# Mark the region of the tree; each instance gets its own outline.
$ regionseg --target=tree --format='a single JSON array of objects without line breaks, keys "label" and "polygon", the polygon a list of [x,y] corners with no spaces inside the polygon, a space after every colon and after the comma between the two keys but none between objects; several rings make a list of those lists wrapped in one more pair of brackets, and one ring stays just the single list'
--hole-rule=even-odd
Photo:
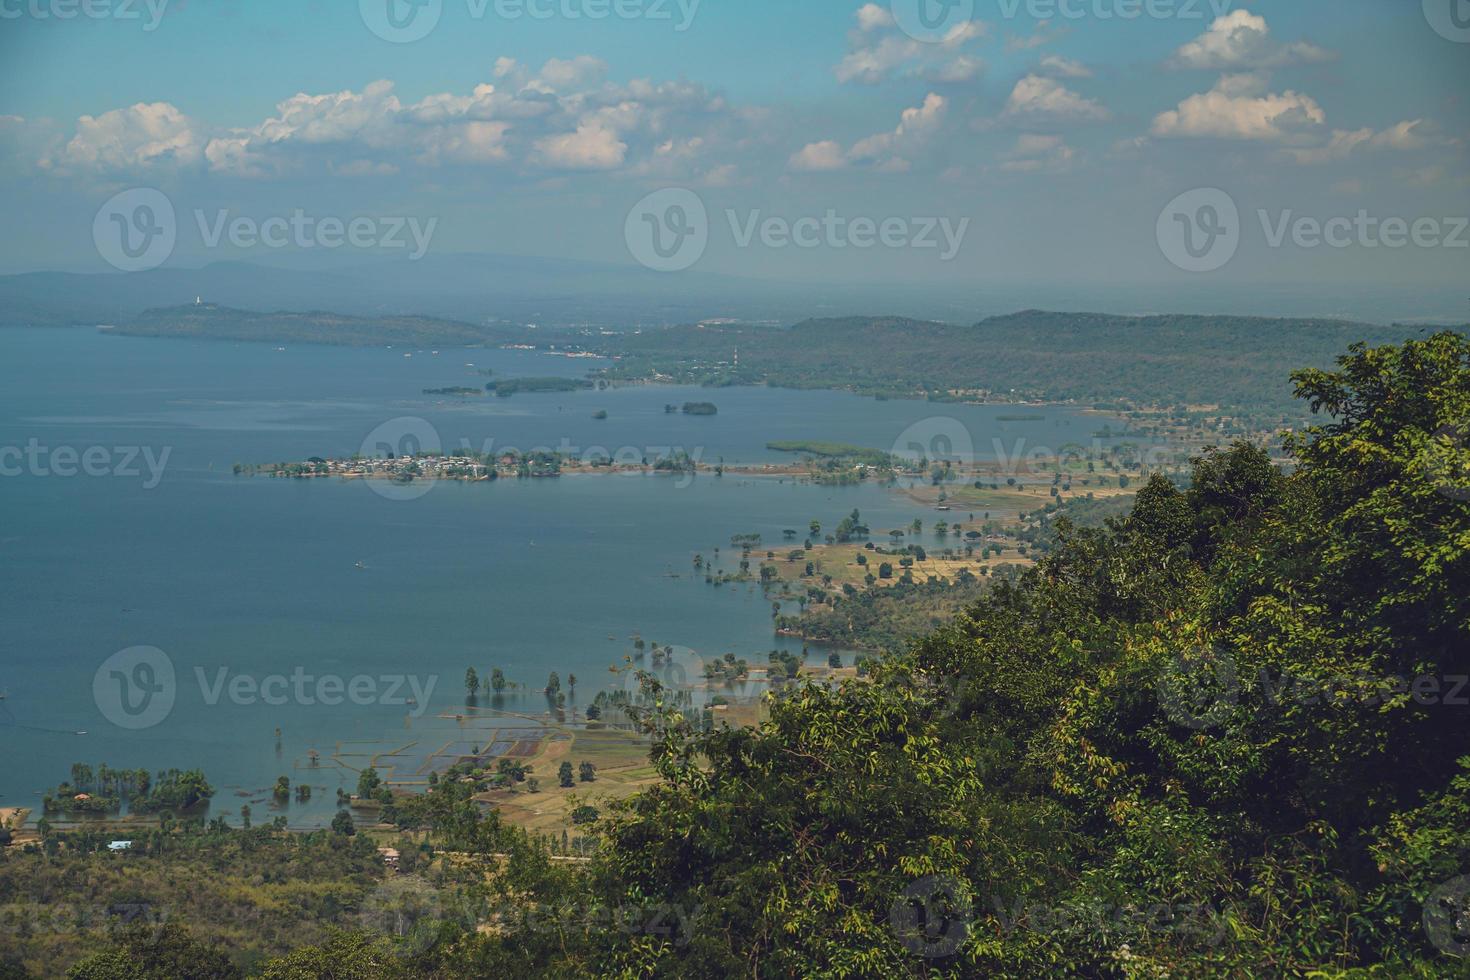
[{"label": "tree", "polygon": [[375,768],[369,766],[360,773],[357,788],[357,796],[365,801],[374,798],[382,782],[380,777]]},{"label": "tree", "polygon": [[596,771],[595,766],[592,762],[583,760],[579,765],[579,780],[583,782],[590,782],[595,781],[596,775]]},{"label": "tree", "polygon": [[574,784],[574,774],[573,767],[570,761],[563,761],[560,765],[558,774],[560,785],[565,788],[571,788]]},{"label": "tree", "polygon": [[354,822],[348,810],[340,809],[331,821],[330,829],[335,834],[345,836],[353,836],[356,832]]},{"label": "tree", "polygon": [[468,697],[473,698],[477,696],[481,685],[479,676],[474,667],[470,666],[466,671],[465,676],[465,686]]},{"label": "tree", "polygon": [[491,674],[490,685],[494,692],[498,694],[503,692],[507,686],[507,682],[502,669],[497,667],[492,669]]},{"label": "tree", "polygon": [[549,676],[546,688],[546,692],[548,696],[553,696],[560,691],[561,685],[560,679],[556,671],[552,671]]},{"label": "tree", "polygon": [[72,980],[175,980],[186,977],[193,980],[235,980],[243,976],[223,950],[212,947],[194,939],[184,927],[172,922],[155,927],[140,925],[128,928],[113,938],[110,948],[92,955],[71,968],[67,975]]},{"label": "tree", "polygon": [[813,538],[817,537],[820,533],[822,525],[821,525],[820,521],[814,519],[810,522],[809,527],[810,534]]},{"label": "tree", "polygon": [[879,579],[889,579],[893,577],[893,565],[888,562],[882,562],[879,567]]},{"label": "tree", "polygon": [[[332,932],[325,944],[302,948],[266,963],[259,974],[260,980],[306,980],[376,978],[383,980],[407,980],[414,975],[401,956],[387,939],[354,932]],[[395,915],[389,927],[398,927],[404,921]]]}]

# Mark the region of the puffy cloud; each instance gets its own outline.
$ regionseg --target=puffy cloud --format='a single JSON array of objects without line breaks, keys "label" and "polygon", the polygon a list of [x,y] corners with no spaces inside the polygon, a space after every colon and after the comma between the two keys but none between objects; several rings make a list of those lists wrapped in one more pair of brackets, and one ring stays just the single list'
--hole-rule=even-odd
[{"label": "puffy cloud", "polygon": [[[72,139],[45,152],[32,148],[28,158],[53,171],[135,171],[162,166],[200,166],[217,175],[253,179],[326,172],[338,175],[368,175],[397,172],[410,162],[425,166],[502,165],[579,170],[629,169],[629,173],[658,171],[658,165],[682,161],[688,169],[669,176],[696,179],[714,165],[687,156],[660,152],[660,147],[695,146],[705,155],[746,142],[761,119],[758,111],[732,107],[699,84],[638,79],[616,85],[605,80],[606,67],[599,59],[584,57],[551,60],[534,72],[510,58],[496,60],[492,81],[476,85],[467,93],[435,93],[409,105],[400,101],[392,81],[377,80],[358,90],[295,94],[277,103],[274,112],[255,125],[205,132],[168,103],[142,104],[80,119]],[[9,134],[24,123],[0,118],[0,154],[20,142]],[[715,179],[730,179],[730,170]]]},{"label": "puffy cloud", "polygon": [[937,93],[929,93],[921,105],[903,110],[895,130],[864,138],[845,151],[840,143],[828,140],[809,144],[790,158],[789,169],[801,172],[820,172],[840,169],[853,162],[871,162],[879,172],[891,173],[908,171],[912,164],[905,156],[919,149],[940,127],[949,102]]},{"label": "puffy cloud", "polygon": [[1244,9],[1237,9],[1216,19],[1202,36],[1180,47],[1170,61],[1174,67],[1230,71],[1276,67],[1293,63],[1326,61],[1332,58],[1332,53],[1309,43],[1301,42],[1289,44],[1280,43],[1270,36],[1270,30],[1265,18]]},{"label": "puffy cloud", "polygon": [[840,82],[880,83],[895,75],[925,78],[935,82],[959,83],[971,80],[983,72],[984,60],[963,49],[985,36],[986,28],[981,22],[970,20],[957,24],[941,42],[922,43],[900,31],[890,11],[871,2],[857,11],[857,26],[849,33],[849,50],[833,71]]},{"label": "puffy cloud", "polygon": [[817,172],[837,170],[846,166],[846,156],[840,143],[830,140],[808,144],[790,158],[789,165],[791,170],[803,172]]},{"label": "puffy cloud", "polygon": [[1071,121],[1099,121],[1109,119],[1111,114],[1105,107],[1070,90],[1057,80],[1031,73],[1020,80],[1013,89],[1003,114],[1005,118],[1018,121],[1066,122]]},{"label": "puffy cloud", "polygon": [[1325,111],[1309,96],[1292,91],[1273,93],[1265,92],[1265,80],[1257,75],[1224,76],[1211,91],[1186,98],[1176,109],[1160,113],[1152,124],[1152,135],[1162,138],[1197,137],[1240,140],[1285,141],[1298,138],[1326,122]]},{"label": "puffy cloud", "polygon": [[535,144],[541,159],[551,166],[574,170],[610,170],[622,165],[628,148],[613,129],[594,123],[579,125],[575,132],[559,134],[543,138]]},{"label": "puffy cloud", "polygon": [[1040,70],[1059,77],[1074,78],[1091,78],[1093,73],[1086,65],[1059,55],[1045,55],[1040,62]]},{"label": "puffy cloud", "polygon": [[425,147],[418,157],[421,162],[432,164],[443,162],[458,163],[498,163],[506,161],[510,155],[505,141],[511,125],[506,122],[470,121],[458,126],[436,128],[425,143]]},{"label": "puffy cloud", "polygon": [[99,116],[83,115],[78,121],[75,135],[59,151],[42,158],[41,165],[47,169],[104,172],[125,172],[192,165],[200,159],[203,147],[192,122],[169,102],[139,104],[103,113]]},{"label": "puffy cloud", "polygon": [[864,32],[869,32],[883,28],[895,26],[895,19],[890,9],[874,3],[866,3],[857,13],[858,29]]},{"label": "puffy cloud", "polygon": [[903,110],[899,124],[894,131],[875,135],[859,141],[850,151],[849,156],[855,160],[867,160],[886,157],[913,147],[927,139],[938,129],[947,107],[947,99],[935,93],[929,93],[921,106]]}]

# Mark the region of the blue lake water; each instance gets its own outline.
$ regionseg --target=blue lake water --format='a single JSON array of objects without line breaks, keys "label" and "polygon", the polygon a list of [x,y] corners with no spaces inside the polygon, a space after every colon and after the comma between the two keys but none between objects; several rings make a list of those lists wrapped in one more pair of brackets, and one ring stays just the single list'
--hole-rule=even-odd
[{"label": "blue lake water", "polygon": [[[1051,407],[1040,421],[1000,422],[1016,409],[873,400],[836,392],[641,386],[460,401],[421,395],[423,388],[483,384],[486,367],[498,377],[580,375],[596,363],[522,351],[341,349],[130,338],[85,330],[0,329],[0,453],[0,579],[1,805],[33,805],[79,761],[131,768],[202,767],[220,791],[214,806],[229,814],[284,774],[319,786],[314,803],[289,808],[293,824],[310,824],[331,816],[334,788],[356,784],[349,769],[300,770],[309,749],[327,755],[355,740],[437,738],[434,716],[464,703],[464,669],[501,667],[511,679],[539,690],[551,670],[578,674],[581,704],[608,683],[633,634],[713,655],[728,651],[764,662],[766,651],[790,646],[772,634],[769,604],[752,585],[709,586],[691,568],[696,552],[709,556],[735,534],[759,531],[770,546],[815,518],[830,527],[855,507],[877,529],[929,515],[902,496],[878,487],[827,488],[753,477],[574,476],[559,480],[441,483],[417,499],[392,500],[364,482],[235,477],[231,464],[350,454],[377,428],[398,418],[424,420],[447,446],[682,449],[732,463],[782,460],[764,445],[777,439],[823,439],[888,449],[907,431],[952,433],[959,424],[984,455],[994,438],[1030,447],[1088,441],[1098,421]],[[108,657],[137,645],[163,650],[177,675],[172,708],[160,723],[136,730],[118,727],[98,705],[93,680]],[[409,675],[433,692],[419,704],[268,702],[262,697],[211,696],[214,685],[298,674],[384,679]],[[93,454],[93,470],[130,469],[123,475],[62,475],[81,465],[53,455],[62,447]],[[714,418],[665,414],[664,405],[692,400],[717,402]],[[544,697],[511,696],[507,708],[543,713]],[[16,459],[28,446],[47,452],[43,466]],[[167,462],[154,485],[148,462]]]}]

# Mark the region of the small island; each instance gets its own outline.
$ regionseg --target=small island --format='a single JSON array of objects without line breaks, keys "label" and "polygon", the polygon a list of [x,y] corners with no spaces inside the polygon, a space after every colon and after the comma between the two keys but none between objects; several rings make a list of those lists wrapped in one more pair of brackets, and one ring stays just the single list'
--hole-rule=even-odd
[{"label": "small island", "polygon": [[433,396],[450,396],[473,397],[480,396],[485,393],[482,389],[474,387],[455,386],[451,387],[423,389],[423,394]]},{"label": "small island", "polygon": [[665,414],[674,414],[680,411],[685,415],[713,416],[718,414],[718,409],[715,404],[708,402],[685,402],[681,408],[670,404],[665,405]]},{"label": "small island", "polygon": [[525,377],[489,382],[485,388],[499,397],[508,397],[520,393],[543,393],[570,392],[593,389],[594,385],[590,380],[558,377]]}]

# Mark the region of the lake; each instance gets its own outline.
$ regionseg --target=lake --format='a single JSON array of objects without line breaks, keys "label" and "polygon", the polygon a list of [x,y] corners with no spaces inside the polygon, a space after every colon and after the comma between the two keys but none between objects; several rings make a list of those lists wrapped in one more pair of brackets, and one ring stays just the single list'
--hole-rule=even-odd
[{"label": "lake", "polygon": [[[361,740],[438,737],[436,715],[464,704],[464,669],[501,667],[510,679],[539,691],[551,670],[578,675],[577,702],[584,704],[612,678],[634,635],[710,655],[732,652],[763,663],[768,650],[791,648],[771,628],[770,605],[753,585],[709,586],[692,568],[694,554],[709,556],[736,534],[756,532],[776,548],[783,528],[830,527],[855,507],[876,530],[933,514],[887,488],[819,487],[769,477],[604,475],[474,484],[445,482],[403,500],[372,483],[236,477],[231,465],[352,454],[385,427],[428,425],[445,447],[687,450],[708,462],[757,463],[791,459],[764,448],[773,439],[817,439],[888,449],[896,444],[969,441],[985,457],[1000,438],[1010,450],[1088,441],[1099,420],[1072,411],[878,401],[837,392],[647,386],[463,400],[421,395],[423,388],[483,385],[487,377],[581,375],[597,363],[529,351],[345,349],[121,337],[89,329],[0,331],[0,692],[0,727],[7,751],[0,772],[0,806],[32,806],[79,761],[128,768],[202,767],[218,790],[214,809],[229,814],[284,774],[298,781],[303,758]],[[160,650],[175,674],[167,715],[141,726],[106,701],[113,670],[140,689],[159,677],[111,657],[136,646]],[[313,826],[331,817],[335,787],[356,785],[350,770],[321,768],[308,778],[320,788],[313,803],[288,809],[292,825]],[[715,401],[716,417],[667,414],[664,405]],[[360,688],[332,696],[311,685],[328,674]],[[544,713],[544,696],[520,693],[506,707]]]}]

